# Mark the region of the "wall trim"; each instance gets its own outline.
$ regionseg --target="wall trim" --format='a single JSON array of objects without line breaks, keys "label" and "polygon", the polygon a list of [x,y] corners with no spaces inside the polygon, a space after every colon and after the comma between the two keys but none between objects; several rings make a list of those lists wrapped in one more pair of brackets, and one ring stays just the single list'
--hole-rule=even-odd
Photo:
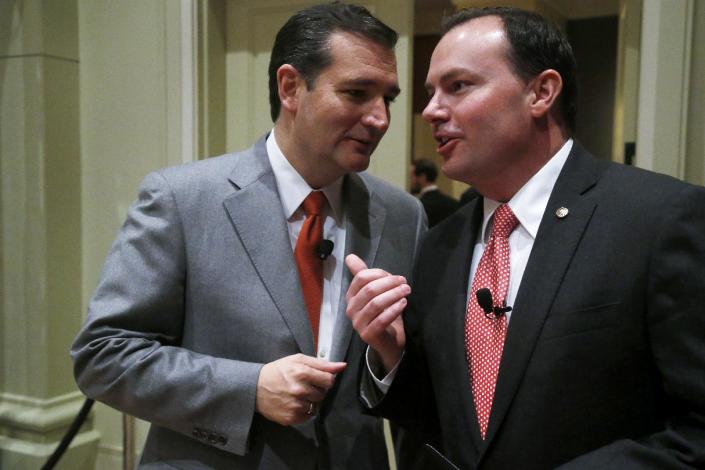
[{"label": "wall trim", "polygon": [[80,392],[76,391],[49,399],[40,399],[8,393],[0,393],[0,424],[17,429],[43,434],[69,425],[81,408],[85,398]]}]

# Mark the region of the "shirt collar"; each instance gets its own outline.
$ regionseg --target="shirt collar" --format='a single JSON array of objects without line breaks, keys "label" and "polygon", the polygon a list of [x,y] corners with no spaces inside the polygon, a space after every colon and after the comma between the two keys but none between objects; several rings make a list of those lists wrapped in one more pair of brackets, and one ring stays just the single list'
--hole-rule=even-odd
[{"label": "shirt collar", "polygon": [[[282,152],[276,141],[274,129],[273,128],[266,140],[267,155],[274,174],[284,213],[288,221],[294,214],[308,195],[313,190],[291,164]],[[320,189],[325,195],[332,210],[334,219],[339,220],[342,214],[342,186],[343,178],[341,177],[330,184]]]},{"label": "shirt collar", "polygon": [[[510,200],[508,204],[519,221],[520,225],[526,230],[531,237],[535,239],[551,193],[561,171],[573,146],[573,139],[568,139],[557,153],[536,173],[530,178]],[[486,233],[489,222],[494,212],[502,203],[484,197],[482,235],[482,240],[486,241],[489,234]]]},{"label": "shirt collar", "polygon": [[432,184],[420,189],[419,194],[419,196],[431,191],[435,191],[439,189],[437,185],[436,184]]}]

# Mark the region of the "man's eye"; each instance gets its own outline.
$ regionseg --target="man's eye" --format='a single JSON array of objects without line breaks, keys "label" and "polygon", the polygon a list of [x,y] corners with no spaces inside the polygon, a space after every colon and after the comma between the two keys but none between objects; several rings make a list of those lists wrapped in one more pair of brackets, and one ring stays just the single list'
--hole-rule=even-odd
[{"label": "man's eye", "polygon": [[397,96],[385,96],[384,99],[386,105],[388,106],[395,101],[396,97]]},{"label": "man's eye", "polygon": [[462,91],[469,86],[469,83],[464,81],[454,81],[456,82],[452,82],[450,86],[450,90],[453,92],[457,92]]},{"label": "man's eye", "polygon": [[366,94],[364,90],[358,89],[351,89],[349,90],[345,90],[344,93],[345,93],[352,98],[357,99],[361,99],[365,98]]}]

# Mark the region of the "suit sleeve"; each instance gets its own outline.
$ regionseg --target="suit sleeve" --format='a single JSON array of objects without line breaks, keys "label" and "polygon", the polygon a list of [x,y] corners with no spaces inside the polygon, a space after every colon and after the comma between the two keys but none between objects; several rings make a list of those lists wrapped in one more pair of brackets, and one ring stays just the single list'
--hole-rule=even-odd
[{"label": "suit sleeve", "polygon": [[[665,416],[665,429],[655,434],[632,440],[620,440],[574,460],[560,468],[652,469],[705,468],[705,189],[688,185],[664,211],[654,244],[648,274],[649,280],[645,318],[655,366],[660,373],[666,405]],[[644,410],[646,414],[656,410]]]},{"label": "suit sleeve", "polygon": [[[420,335],[422,319],[416,305],[416,297],[412,286],[412,293],[409,297],[408,306],[403,314],[406,342],[405,351],[392,383],[386,394],[378,389],[363,357],[360,380],[361,402],[372,413],[389,419],[394,423],[411,431],[424,441],[439,446],[440,427],[436,410],[434,393],[431,384]],[[422,242],[426,231],[426,218],[424,213],[423,217],[423,227],[418,241]],[[419,242],[417,246],[417,260],[412,280],[417,278]],[[415,459],[420,456],[415,453]]]},{"label": "suit sleeve", "polygon": [[168,183],[161,175],[155,173],[147,176],[142,184],[138,200],[130,209],[126,220],[107,258],[98,287],[89,306],[87,318],[71,349],[76,381],[86,395],[127,413],[195,438],[229,452],[244,455],[255,408],[256,387],[261,364],[230,360],[197,353],[180,347],[185,318],[186,256],[182,225],[177,205]]}]

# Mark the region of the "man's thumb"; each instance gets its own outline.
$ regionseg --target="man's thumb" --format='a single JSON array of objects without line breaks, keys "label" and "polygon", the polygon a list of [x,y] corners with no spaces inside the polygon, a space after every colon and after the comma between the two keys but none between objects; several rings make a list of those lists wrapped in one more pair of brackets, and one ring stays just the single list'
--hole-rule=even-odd
[{"label": "man's thumb", "polygon": [[367,269],[367,265],[365,263],[361,258],[354,254],[349,254],[345,259],[346,264],[348,268],[354,276],[360,271],[364,269]]}]

